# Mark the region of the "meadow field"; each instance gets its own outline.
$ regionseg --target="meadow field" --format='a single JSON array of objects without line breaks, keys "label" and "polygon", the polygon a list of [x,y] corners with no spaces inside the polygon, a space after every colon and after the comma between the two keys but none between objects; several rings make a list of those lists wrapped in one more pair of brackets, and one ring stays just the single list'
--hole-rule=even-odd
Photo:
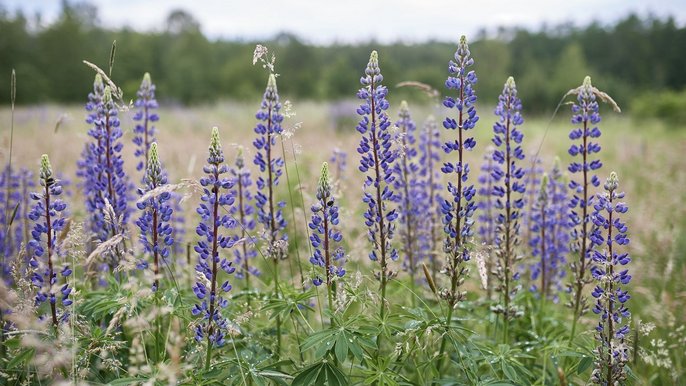
[{"label": "meadow field", "polygon": [[[205,350],[192,339],[190,310],[192,281],[195,252],[171,256],[176,286],[162,293],[171,310],[163,310],[164,348],[157,347],[151,331],[155,303],[145,302],[145,279],[134,272],[123,282],[105,289],[76,281],[73,301],[82,314],[73,318],[52,347],[48,335],[20,330],[7,348],[21,359],[4,358],[3,384],[23,384],[62,380],[66,384],[285,384],[495,384],[585,384],[591,375],[596,315],[589,312],[580,319],[579,335],[571,343],[566,340],[571,319],[564,294],[542,314],[527,274],[522,275],[518,301],[527,313],[515,321],[516,331],[510,342],[498,345],[490,325],[498,320],[490,313],[475,261],[466,262],[470,272],[465,284],[467,298],[453,314],[460,328],[452,342],[451,371],[441,373],[436,356],[445,310],[420,271],[412,284],[400,261],[389,263],[400,274],[388,283],[388,320],[373,320],[378,301],[362,214],[363,177],[359,167],[356,101],[335,102],[294,101],[282,125],[285,132],[274,147],[285,158],[285,173],[275,195],[286,203],[283,215],[288,222],[289,250],[279,276],[288,286],[275,302],[271,297],[270,258],[258,255],[254,264],[264,273],[251,288],[243,289],[242,281],[233,277],[226,315],[232,324],[231,344],[216,349],[212,370],[201,371]],[[673,127],[658,120],[639,121],[600,103],[603,167],[597,172],[603,181],[615,170],[630,209],[624,217],[629,230],[631,335],[628,383],[640,384],[679,384],[685,381],[686,317],[686,127]],[[218,127],[228,164],[242,150],[254,177],[260,172],[252,162],[255,118],[259,100],[186,107],[161,106],[156,127],[159,152],[171,184],[187,181],[177,192],[183,196],[186,232],[177,243],[195,244],[195,209],[201,194],[195,182],[202,176],[212,126]],[[88,219],[75,170],[89,129],[82,105],[18,106],[14,112],[13,168],[28,167],[38,176],[41,154],[49,154],[53,169],[66,181],[72,229]],[[337,290],[344,299],[336,310],[326,312],[326,292],[310,285],[312,278],[307,226],[322,163],[330,160],[336,148],[347,154],[347,166],[333,178],[346,254],[346,277]],[[554,119],[546,115],[525,118],[521,128],[527,163],[536,152],[548,171],[557,155],[565,166],[570,162],[568,133],[571,128],[569,105],[562,105]],[[466,156],[475,178],[493,134],[493,104],[477,103],[480,118],[473,132],[477,147]],[[133,152],[133,111],[120,110],[125,171],[138,181]],[[350,332],[350,348],[358,337],[367,343],[339,353],[323,335],[332,311],[341,330]],[[429,116],[436,117],[443,142],[452,134],[439,124],[451,112],[428,102],[408,107],[420,129]],[[9,107],[0,108],[3,159],[7,159],[11,113]],[[274,354],[273,317],[290,318],[277,333],[284,336],[280,356]],[[385,335],[385,361],[375,357],[372,336]],[[136,240],[137,228],[129,223],[131,255],[143,254]],[[524,273],[535,260],[520,246],[523,257],[517,264]],[[388,113],[395,122],[400,102],[391,98]],[[84,250],[71,257],[78,268],[87,257]],[[50,330],[45,324],[26,324],[32,328]],[[128,319],[148,326],[137,330]],[[474,251],[491,248],[475,242]],[[293,265],[298,258],[303,277]],[[438,279],[438,287],[446,286],[445,279]],[[31,335],[43,343],[30,342]],[[309,288],[304,296],[298,288]]]}]

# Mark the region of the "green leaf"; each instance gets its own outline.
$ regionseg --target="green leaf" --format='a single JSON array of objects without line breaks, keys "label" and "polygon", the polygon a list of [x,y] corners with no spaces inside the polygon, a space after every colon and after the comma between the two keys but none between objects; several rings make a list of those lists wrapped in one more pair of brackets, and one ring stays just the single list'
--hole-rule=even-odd
[{"label": "green leaf", "polygon": [[348,351],[348,347],[347,338],[345,333],[340,333],[337,338],[335,344],[335,355],[339,362],[344,362],[347,356]]},{"label": "green leaf", "polygon": [[314,384],[314,380],[317,379],[322,368],[322,363],[317,363],[305,369],[296,376],[291,385],[294,386],[308,386]]},{"label": "green leaf", "polygon": [[332,345],[338,330],[327,329],[329,330],[320,331],[313,334],[306,338],[302,344],[302,350],[305,351],[311,348],[315,347],[319,347],[326,344],[326,342],[333,342],[329,344]]},{"label": "green leaf", "polygon": [[577,374],[581,374],[587,370],[593,363],[593,359],[591,357],[585,356],[580,362],[577,368]]},{"label": "green leaf", "polygon": [[519,380],[519,378],[514,368],[508,363],[503,361],[502,363],[501,361],[501,368],[505,376],[510,380],[514,382],[520,381]]},{"label": "green leaf", "polygon": [[293,381],[291,385],[294,386],[326,385],[333,386],[347,386],[349,383],[343,372],[337,367],[327,361],[322,361],[304,369]]},{"label": "green leaf", "polygon": [[8,369],[12,369],[18,365],[28,361],[32,358],[35,352],[35,348],[31,348],[24,350],[13,358],[8,362],[7,367]]},{"label": "green leaf", "polygon": [[146,378],[130,377],[128,378],[120,378],[115,380],[108,383],[108,385],[113,386],[139,384],[145,383],[144,382],[148,379]]},{"label": "green leaf", "polygon": [[346,378],[344,373],[337,367],[327,363],[327,375],[329,386],[337,386],[335,385],[344,386],[349,384]]},{"label": "green leaf", "polygon": [[358,361],[361,361],[363,357],[363,351],[359,344],[356,342],[359,340],[358,337],[354,336],[352,338],[352,342],[349,343],[348,347],[351,352]]}]

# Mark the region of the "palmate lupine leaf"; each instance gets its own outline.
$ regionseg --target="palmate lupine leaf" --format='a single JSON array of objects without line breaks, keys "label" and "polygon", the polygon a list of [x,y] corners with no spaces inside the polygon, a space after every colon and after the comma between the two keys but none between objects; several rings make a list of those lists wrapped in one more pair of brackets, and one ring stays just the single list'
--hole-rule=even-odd
[{"label": "palmate lupine leaf", "polygon": [[344,373],[336,367],[336,365],[327,361],[321,361],[323,362],[316,363],[306,368],[298,374],[291,384],[293,386],[327,385],[332,386],[342,386],[349,385],[349,381]]},{"label": "palmate lupine leaf", "polygon": [[277,298],[273,298],[261,309],[265,311],[272,311],[271,318],[278,316],[282,318],[286,318],[292,313],[299,314],[303,310],[312,311],[314,310],[310,304],[311,299],[316,296],[315,289],[310,289],[304,292],[298,291],[284,291],[283,296]]},{"label": "palmate lupine leaf", "polygon": [[311,335],[304,340],[301,346],[303,352],[312,349],[316,349],[314,353],[316,361],[324,358],[327,354],[331,354],[341,362],[345,361],[350,353],[359,361],[363,361],[365,351],[370,350],[376,350],[376,345],[374,338],[376,335],[376,329],[372,329],[356,325],[349,321],[345,324],[341,324],[337,323],[335,328],[319,331]]}]

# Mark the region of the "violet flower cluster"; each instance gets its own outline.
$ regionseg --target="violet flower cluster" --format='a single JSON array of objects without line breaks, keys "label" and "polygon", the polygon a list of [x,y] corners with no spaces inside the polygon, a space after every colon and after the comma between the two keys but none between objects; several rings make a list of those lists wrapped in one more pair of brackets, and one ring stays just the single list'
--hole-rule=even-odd
[{"label": "violet flower cluster", "polygon": [[494,186],[496,182],[493,176],[493,172],[495,167],[495,162],[493,158],[493,154],[496,149],[492,146],[488,146],[480,169],[481,173],[478,178],[479,187],[478,190],[478,202],[477,206],[479,211],[477,218],[479,224],[478,231],[478,238],[480,242],[484,247],[486,251],[484,258],[484,263],[486,270],[486,282],[487,298],[491,300],[493,287],[491,278],[492,276],[494,261],[494,250],[496,235],[496,223],[495,219],[496,215],[494,204],[494,199],[492,194]]},{"label": "violet flower cluster", "polygon": [[574,310],[575,322],[572,329],[572,336],[576,325],[576,319],[587,311],[586,299],[583,294],[583,287],[590,282],[586,274],[590,264],[591,251],[595,245],[590,235],[593,231],[594,224],[591,220],[590,208],[592,208],[594,197],[590,186],[597,187],[601,184],[595,172],[602,167],[602,162],[593,155],[600,152],[602,146],[594,140],[600,136],[601,132],[597,125],[600,121],[599,107],[590,77],[586,77],[582,85],[578,90],[577,100],[572,106],[573,115],[571,121],[576,127],[569,133],[569,138],[576,142],[571,145],[568,151],[572,157],[581,157],[580,161],[575,161],[570,164],[568,169],[572,176],[569,186],[572,195],[569,205],[571,210],[569,216],[571,228],[572,252],[579,255],[570,264],[573,276],[569,290],[572,296],[569,304]]},{"label": "violet flower cluster", "polygon": [[237,201],[235,205],[231,207],[230,214],[239,222],[239,229],[237,231],[245,241],[242,243],[241,248],[236,248],[233,250],[235,259],[236,273],[236,277],[240,279],[246,279],[246,284],[249,284],[249,276],[260,276],[260,271],[254,265],[250,265],[250,261],[259,255],[255,247],[256,241],[252,235],[256,226],[256,222],[254,217],[255,211],[253,204],[253,196],[251,192],[253,184],[250,170],[246,167],[243,155],[242,149],[239,149],[234,165],[230,170],[230,174],[234,180],[234,195]]},{"label": "violet flower cluster", "polygon": [[524,169],[517,164],[525,158],[521,145],[524,136],[518,128],[523,122],[521,112],[522,106],[521,101],[517,95],[517,88],[513,78],[509,77],[505,84],[497,106],[495,110],[498,119],[493,127],[494,134],[493,141],[496,147],[493,156],[495,164],[491,173],[494,180],[492,194],[495,198],[494,209],[498,213],[495,218],[496,228],[495,236],[496,254],[496,265],[495,276],[499,281],[497,289],[502,295],[503,303],[493,307],[496,313],[503,314],[506,321],[505,326],[505,336],[507,340],[507,321],[518,315],[518,310],[513,304],[513,298],[519,288],[513,283],[519,276],[515,264],[522,257],[517,255],[515,246],[519,244],[519,225],[520,213],[524,205],[524,197],[525,187],[523,183]]},{"label": "violet flower cluster", "polygon": [[420,133],[418,142],[419,154],[418,164],[419,168],[418,172],[423,201],[421,206],[422,216],[420,224],[422,237],[420,241],[420,258],[429,262],[434,280],[440,264],[437,254],[440,236],[441,218],[437,203],[442,202],[440,193],[443,188],[441,182],[440,171],[434,166],[441,161],[440,149],[442,145],[438,128],[435,120],[431,115],[425,123]]},{"label": "violet flower cluster", "polygon": [[[68,320],[69,312],[66,307],[71,305],[72,301],[69,297],[72,290],[68,283],[66,278],[71,275],[72,270],[66,261],[59,269],[58,258],[56,251],[58,236],[65,228],[66,220],[63,214],[67,206],[59,197],[62,193],[62,187],[59,180],[55,179],[48,156],[44,154],[41,159],[40,180],[42,191],[31,193],[31,198],[35,203],[28,215],[29,219],[34,222],[30,243],[32,254],[30,266],[33,270],[31,281],[37,289],[35,303],[37,307],[47,301],[50,307],[50,317],[53,325],[57,327],[59,323]],[[62,309],[58,307],[61,302]]]},{"label": "violet flower cluster", "polygon": [[171,252],[172,256],[183,256],[186,252],[186,244],[185,240],[186,232],[186,219],[184,215],[184,206],[182,205],[183,197],[182,195],[172,191],[171,196],[172,204],[171,204],[173,212],[170,221],[172,228],[172,235],[173,243],[171,246]]},{"label": "violet flower cluster", "polygon": [[8,285],[11,283],[11,271],[13,260],[18,254],[22,243],[28,242],[24,235],[28,230],[23,222],[24,216],[28,209],[26,201],[26,188],[35,185],[32,181],[30,172],[22,170],[16,173],[6,166],[0,175],[0,220],[2,220],[0,228],[0,253],[2,253],[2,260],[0,276]]},{"label": "violet flower cluster", "polygon": [[[90,215],[90,227],[99,242],[104,242],[113,236],[122,232],[117,222],[126,223],[129,215],[128,198],[130,187],[129,181],[124,169],[124,162],[122,156],[123,145],[120,141],[122,134],[118,117],[118,112],[113,100],[109,86],[103,88],[102,79],[96,75],[93,93],[89,94],[89,102],[86,107],[89,112],[87,122],[93,125],[88,133],[92,139],[82,153],[82,159],[78,162],[79,170],[78,174],[82,179],[82,186],[86,202],[86,208]],[[107,204],[111,205],[117,219],[113,221],[105,221],[105,213]],[[111,269],[118,265],[117,257],[113,254],[109,259],[108,263]]]},{"label": "violet flower cluster", "polygon": [[153,84],[149,73],[145,73],[139,89],[137,92],[137,98],[134,103],[134,106],[137,110],[133,117],[135,122],[133,142],[136,146],[134,156],[142,158],[135,167],[139,171],[146,171],[149,159],[148,157],[151,144],[156,142],[154,125],[159,119],[158,113],[153,112],[159,107],[155,95],[155,85]]},{"label": "violet flower cluster", "polygon": [[537,259],[535,264],[531,267],[531,281],[535,283],[540,279],[540,284],[533,284],[531,290],[537,292],[545,299],[550,299],[557,303],[559,299],[559,294],[564,288],[562,281],[566,275],[567,255],[569,251],[569,226],[568,187],[561,170],[559,159],[556,159],[550,174],[544,174],[539,189],[538,197],[532,209],[530,226],[532,235],[529,244],[532,249],[532,255]]},{"label": "violet flower cluster", "polygon": [[524,169],[525,173],[524,179],[524,183],[526,191],[526,209],[522,215],[522,225],[525,231],[522,235],[522,243],[525,245],[530,245],[533,235],[531,230],[533,221],[532,217],[536,212],[533,208],[537,201],[537,194],[541,185],[541,180],[544,170],[542,166],[540,157],[532,153],[530,161],[527,162],[528,166]]},{"label": "violet flower cluster", "polygon": [[315,267],[323,267],[323,275],[318,270],[312,281],[316,287],[324,283],[330,288],[333,284],[334,278],[344,276],[345,272],[343,265],[345,261],[345,252],[342,246],[343,235],[337,228],[339,224],[339,209],[332,192],[328,168],[326,161],[322,166],[321,174],[317,189],[317,202],[311,208],[312,215],[308,225],[312,232],[310,236],[310,242],[314,251],[309,260]]},{"label": "violet flower cluster", "polygon": [[420,242],[423,236],[421,223],[424,218],[424,193],[419,176],[419,170],[416,131],[416,126],[411,117],[410,111],[406,101],[402,101],[399,110],[399,118],[395,125],[398,129],[395,140],[399,143],[401,150],[392,168],[395,177],[393,183],[395,194],[394,198],[398,205],[400,227],[398,232],[402,244],[403,268],[409,272],[413,284],[421,254],[420,247],[426,244]]},{"label": "violet flower cluster", "polygon": [[477,206],[479,210],[479,214],[477,217],[479,224],[478,231],[480,242],[487,247],[495,245],[495,229],[496,229],[494,208],[493,189],[496,181],[493,176],[493,172],[496,167],[495,162],[493,158],[493,154],[495,150],[491,145],[486,150],[483,162],[480,169],[481,173],[478,178],[479,187],[478,192],[479,200]]},{"label": "violet flower cluster", "polygon": [[228,280],[220,282],[219,277],[220,269],[227,274],[232,274],[235,270],[230,260],[225,257],[220,257],[220,249],[232,249],[239,240],[235,235],[229,236],[220,234],[221,228],[232,230],[238,225],[231,215],[224,213],[223,207],[231,207],[236,200],[231,191],[235,183],[231,178],[224,176],[228,171],[218,133],[218,129],[215,126],[212,130],[211,141],[207,163],[203,169],[205,176],[200,179],[200,183],[203,188],[203,192],[197,212],[200,216],[201,220],[196,229],[197,235],[201,237],[194,249],[199,254],[199,259],[195,269],[199,273],[198,280],[193,286],[193,290],[199,302],[194,305],[191,311],[194,316],[200,315],[203,319],[195,327],[195,340],[200,341],[206,337],[208,344],[208,352],[212,346],[221,347],[225,342],[225,333],[229,322],[221,315],[221,310],[228,305],[228,300],[222,295],[230,291],[232,287]]},{"label": "violet flower cluster", "polygon": [[[154,190],[163,187],[167,184],[167,177],[163,170],[159,158],[157,145],[154,141],[150,147],[146,171],[144,178],[145,186],[137,190],[142,199],[136,204],[141,213],[139,219],[135,222],[140,230],[139,238],[146,255],[152,256],[154,280],[153,291],[157,291],[159,287],[160,270],[163,262],[166,266],[170,252],[170,248],[174,242],[172,233],[173,229],[170,223],[173,212],[170,201],[173,195],[169,192],[154,193]],[[147,269],[149,265],[148,260],[142,258],[137,265],[137,269]]]},{"label": "violet flower cluster", "polygon": [[81,158],[77,161],[77,177],[82,180],[79,185],[82,189],[85,202],[86,209],[90,216],[88,223],[89,228],[93,233],[97,235],[103,232],[102,225],[102,215],[98,216],[99,212],[98,207],[100,196],[97,185],[98,181],[98,172],[95,165],[100,163],[100,155],[97,151],[101,141],[101,127],[95,123],[100,121],[99,115],[102,110],[104,97],[104,84],[101,76],[97,73],[93,85],[93,91],[88,94],[88,101],[85,106],[87,112],[86,123],[90,125],[88,135],[92,140],[85,143],[81,154]]},{"label": "violet flower cluster", "polygon": [[448,301],[451,310],[466,294],[457,290],[467,273],[463,263],[470,260],[470,253],[467,247],[467,239],[472,236],[472,218],[477,204],[472,200],[476,193],[475,185],[468,185],[470,167],[465,161],[465,151],[471,151],[476,145],[475,139],[468,136],[468,131],[474,128],[479,118],[476,112],[475,105],[477,98],[474,88],[477,78],[475,72],[469,69],[474,63],[466,39],[463,35],[453,58],[449,63],[448,70],[450,74],[445,83],[446,88],[455,95],[444,98],[443,105],[447,108],[456,110],[456,118],[446,117],[443,123],[445,129],[456,132],[456,139],[451,139],[442,144],[446,154],[457,152],[458,162],[445,162],[441,169],[448,179],[447,190],[450,196],[442,201],[441,206],[445,236],[444,250],[448,255],[448,262],[446,271],[451,280],[451,287],[441,292],[441,297]]},{"label": "violet flower cluster", "polygon": [[278,184],[283,171],[284,160],[275,153],[276,138],[283,132],[281,124],[284,118],[280,112],[282,105],[279,100],[275,74],[270,74],[260,109],[256,114],[257,124],[254,130],[258,137],[252,142],[257,150],[253,163],[258,166],[262,174],[256,180],[257,191],[255,195],[255,204],[257,211],[257,221],[263,225],[268,235],[268,243],[269,257],[276,262],[287,257],[287,253],[279,248],[277,242],[281,240],[287,240],[287,235],[284,231],[287,225],[282,209],[285,205],[284,201],[276,202],[274,189]]},{"label": "violet flower cluster", "polygon": [[364,75],[360,80],[362,85],[357,94],[358,99],[363,101],[356,111],[362,117],[356,128],[362,137],[357,150],[361,157],[359,170],[366,175],[364,186],[363,201],[367,206],[364,216],[368,237],[373,247],[369,254],[369,259],[380,262],[380,271],[381,286],[385,291],[385,284],[392,274],[388,268],[389,259],[394,261],[398,259],[397,250],[390,244],[395,230],[394,222],[398,217],[397,209],[389,209],[390,204],[395,200],[395,195],[392,189],[394,178],[392,167],[397,157],[397,153],[392,147],[393,139],[389,128],[391,123],[386,112],[389,106],[386,96],[387,88],[382,85],[383,78],[379,65],[377,51],[372,51]]},{"label": "violet flower cluster", "polygon": [[617,190],[619,183],[616,172],[612,172],[604,185],[605,192],[597,197],[592,218],[595,228],[590,236],[595,247],[591,253],[594,266],[590,269],[597,286],[591,292],[596,301],[592,311],[600,317],[596,330],[596,338],[598,342],[595,365],[591,380],[595,383],[603,385],[613,385],[621,383],[627,377],[625,366],[630,360],[628,341],[630,312],[626,306],[630,296],[626,288],[632,278],[625,266],[631,261],[628,253],[618,250],[629,244],[626,225],[619,216],[629,211],[627,205],[620,201],[626,194]]},{"label": "violet flower cluster", "polygon": [[331,156],[328,162],[333,166],[334,174],[334,181],[340,182],[347,168],[347,159],[348,155],[345,151],[339,148],[334,148]]}]

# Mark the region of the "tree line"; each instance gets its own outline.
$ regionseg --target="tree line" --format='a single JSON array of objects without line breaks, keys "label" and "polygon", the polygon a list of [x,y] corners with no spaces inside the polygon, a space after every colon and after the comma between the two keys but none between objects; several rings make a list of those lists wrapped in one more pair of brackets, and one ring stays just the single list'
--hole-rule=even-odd
[{"label": "tree line", "polygon": [[[419,81],[441,90],[447,74],[447,63],[455,50],[457,42],[430,41],[422,44],[380,43],[311,45],[294,35],[283,32],[266,42],[211,40],[202,34],[199,23],[185,10],[170,13],[162,30],[154,32],[139,32],[128,28],[110,29],[100,26],[96,9],[86,4],[73,5],[64,1],[59,18],[45,27],[25,15],[0,9],[0,104],[9,102],[9,74],[14,67],[21,85],[17,97],[17,103],[64,102],[84,102],[83,91],[92,83],[94,72],[81,63],[84,58],[106,69],[112,41],[117,40],[117,54],[112,76],[128,98],[133,98],[144,72],[151,72],[163,103],[198,104],[223,99],[256,99],[266,83],[264,72],[252,64],[252,54],[256,43],[266,44],[275,55],[280,89],[286,97],[296,99],[333,100],[353,97],[360,71],[364,66],[371,50],[378,50],[387,85],[391,87],[403,81]],[[595,21],[587,26],[558,25],[533,31],[521,28],[501,28],[491,33],[482,32],[470,37],[472,52],[479,59],[474,65],[480,80],[476,89],[482,100],[496,100],[506,76],[513,75],[530,110],[549,110],[554,108],[565,91],[579,84],[585,75],[590,74],[598,86],[612,95],[623,106],[637,96],[651,92],[683,90],[686,82],[686,28],[677,24],[673,18],[628,16],[608,27]],[[415,99],[424,97],[410,88],[393,91],[399,97]]]}]

